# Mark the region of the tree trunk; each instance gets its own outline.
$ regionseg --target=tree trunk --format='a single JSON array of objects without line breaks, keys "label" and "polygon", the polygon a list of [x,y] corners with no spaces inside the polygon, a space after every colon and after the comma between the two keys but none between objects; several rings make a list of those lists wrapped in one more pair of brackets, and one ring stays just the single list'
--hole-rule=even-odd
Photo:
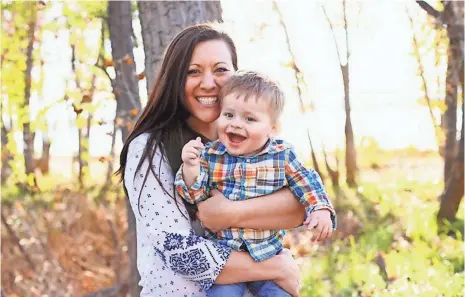
[{"label": "tree trunk", "polygon": [[[127,139],[130,127],[132,127],[141,109],[136,72],[133,50],[133,45],[132,9],[130,1],[108,1],[108,23],[114,68],[116,73],[116,78],[112,81],[113,91],[115,95],[117,103],[115,123],[118,123],[118,119],[122,119],[124,124],[120,127],[122,134],[123,142]],[[137,243],[135,218],[128,201],[127,202],[128,233],[127,234],[128,252],[131,270],[130,274],[129,291],[131,297],[136,297],[140,295],[140,288],[138,285],[140,278],[137,267]]]},{"label": "tree trunk", "polygon": [[343,10],[344,28],[346,43],[346,64],[344,65],[341,64],[341,70],[343,79],[344,89],[344,98],[346,119],[345,120],[345,136],[346,152],[345,156],[346,172],[346,183],[351,187],[355,187],[356,185],[357,164],[356,161],[356,151],[354,139],[354,135],[351,120],[350,92],[350,66],[349,68],[350,52],[347,13],[346,9],[347,1],[343,0]]},{"label": "tree trunk", "polygon": [[350,88],[349,70],[349,64],[348,61],[346,65],[341,65],[341,69],[343,78],[344,86],[344,98],[346,119],[345,120],[345,143],[346,147],[345,154],[346,176],[346,181],[349,186],[352,187],[356,186],[356,174],[357,170],[356,159],[356,150],[355,146],[353,130],[351,120],[351,112],[349,92]]},{"label": "tree trunk", "polygon": [[356,151],[354,139],[354,135],[351,120],[350,91],[350,69],[349,65],[350,55],[350,48],[349,41],[348,24],[346,6],[346,0],[342,0],[343,10],[343,16],[345,40],[346,45],[345,54],[345,61],[342,60],[340,50],[338,45],[335,31],[336,31],[323,5],[321,6],[332,33],[337,55],[339,60],[341,72],[343,80],[344,92],[344,102],[346,118],[345,121],[345,154],[346,176],[346,183],[351,187],[356,186],[357,165],[356,158]]},{"label": "tree trunk", "polygon": [[113,86],[117,104],[117,118],[122,119],[125,124],[120,127],[122,134],[123,142],[127,137],[131,126],[131,122],[135,121],[140,112],[141,106],[139,95],[137,78],[133,50],[133,42],[132,38],[133,34],[131,8],[131,1],[109,1],[108,8],[108,22],[113,60],[116,76]]},{"label": "tree trunk", "polygon": [[9,162],[12,159],[11,154],[7,147],[8,139],[8,131],[5,126],[5,122],[1,122],[1,143],[2,147],[1,156],[2,165],[1,170],[1,185],[5,184],[12,172],[12,169]]},{"label": "tree trunk", "polygon": [[458,60],[453,55],[453,44],[451,40],[449,47],[449,51],[446,81],[446,95],[445,100],[446,106],[446,110],[444,114],[444,125],[446,140],[445,139],[444,156],[444,181],[448,180],[451,174],[451,170],[455,155],[455,151],[457,140],[457,106],[458,84],[457,86],[458,70],[457,68],[453,63]]},{"label": "tree trunk", "polygon": [[158,63],[162,58],[164,51],[172,38],[184,28],[189,25],[211,21],[222,21],[222,13],[220,1],[138,1],[139,14],[141,25],[145,57],[145,69],[147,85],[147,91],[150,92],[155,75]]},{"label": "tree trunk", "polygon": [[51,143],[46,132],[43,132],[43,146],[41,160],[41,170],[42,174],[48,174],[49,172],[50,158],[50,151]]},{"label": "tree trunk", "polygon": [[110,157],[107,164],[106,183],[109,184],[111,183],[111,176],[113,172],[113,167],[115,156],[114,148],[115,144],[117,128],[116,130],[116,124],[114,121],[113,125],[112,140],[110,150]]},{"label": "tree trunk", "polygon": [[[83,135],[83,128],[79,127],[78,122],[82,112],[83,111],[81,107],[77,106],[73,102],[74,111],[76,115],[75,123],[76,121],[76,127],[78,134],[78,153],[77,157],[78,165],[78,180],[80,187],[84,187],[84,168],[85,166],[84,155],[86,151],[85,146],[85,135]],[[72,70],[75,76],[75,80],[76,86],[80,94],[82,93],[82,89],[80,84],[80,80],[76,68],[76,48],[75,50],[76,45],[72,43],[71,48],[71,64]]]},{"label": "tree trunk", "polygon": [[[445,2],[444,7],[443,18],[447,26],[447,34],[449,39],[448,62],[446,81],[446,104],[447,108],[445,114],[446,141],[445,148],[444,181],[445,188],[441,196],[440,208],[438,214],[439,224],[444,220],[452,221],[455,220],[456,214],[464,194],[464,121],[463,80],[464,58],[463,49],[464,41],[463,2],[458,1],[456,2]],[[458,92],[460,86],[462,89],[462,124],[460,140],[456,142],[457,132],[457,110]]]},{"label": "tree trunk", "polygon": [[448,1],[444,6],[444,19],[447,25],[447,35],[449,39],[448,62],[446,80],[446,97],[445,95],[446,108],[444,120],[445,120],[445,132],[446,138],[444,155],[445,159],[444,170],[444,182],[446,183],[451,177],[453,164],[455,160],[457,140],[457,105],[458,89],[460,82],[460,76],[459,72],[463,67],[463,54],[462,50],[463,42],[463,12],[462,15],[462,20],[459,20],[459,16],[455,16],[457,11],[454,11],[454,3]]},{"label": "tree trunk", "polygon": [[[464,195],[464,122],[462,119],[461,137],[459,143],[458,151],[453,164],[449,175],[449,179],[445,185],[445,189],[441,196],[440,207],[438,214],[438,223],[441,224],[444,219],[451,222],[455,220],[458,209],[462,199]],[[464,104],[462,100],[462,116],[464,113]]]},{"label": "tree trunk", "polygon": [[[24,108],[28,108],[30,104],[31,90],[32,82],[32,78],[31,74],[33,65],[33,54],[34,36],[36,28],[36,13],[32,13],[32,19],[29,23],[28,34],[28,43],[26,53],[26,68],[24,74],[25,79],[24,100]],[[30,127],[30,120],[28,117],[23,125],[24,156],[25,168],[26,174],[30,174],[34,172],[33,162],[33,158],[34,150],[33,143],[34,139]]]}]

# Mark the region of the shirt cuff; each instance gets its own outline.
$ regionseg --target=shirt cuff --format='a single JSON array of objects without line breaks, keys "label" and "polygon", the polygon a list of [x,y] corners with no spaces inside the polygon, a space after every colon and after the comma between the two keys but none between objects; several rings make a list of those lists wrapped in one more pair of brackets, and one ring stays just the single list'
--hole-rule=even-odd
[{"label": "shirt cuff", "polygon": [[305,216],[304,221],[306,221],[309,215],[313,212],[319,210],[327,209],[330,213],[331,220],[332,222],[332,226],[333,230],[335,230],[337,226],[337,223],[336,214],[333,207],[331,205],[323,204],[317,204],[319,205],[307,206],[305,209]]},{"label": "shirt cuff", "polygon": [[201,166],[200,169],[200,173],[197,177],[194,183],[191,187],[190,190],[194,190],[196,191],[202,188],[202,186],[206,184],[206,179],[207,173],[205,169]]}]

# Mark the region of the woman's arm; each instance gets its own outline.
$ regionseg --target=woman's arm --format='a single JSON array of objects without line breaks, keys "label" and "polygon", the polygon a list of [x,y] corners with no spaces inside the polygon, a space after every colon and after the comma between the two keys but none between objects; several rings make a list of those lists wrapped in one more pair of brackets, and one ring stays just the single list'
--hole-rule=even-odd
[{"label": "woman's arm", "polygon": [[299,267],[288,252],[285,249],[282,253],[264,261],[256,263],[248,253],[242,252],[232,251],[231,255],[223,269],[216,279],[215,284],[225,284],[238,283],[250,281],[271,280],[275,281],[282,288],[294,296],[298,296],[300,275],[299,274]]},{"label": "woman's arm", "polygon": [[215,232],[231,227],[272,230],[277,229],[287,229],[297,227],[303,223],[305,215],[305,208],[294,196],[289,189],[285,188],[271,194],[264,196],[242,201],[231,201],[227,199],[217,190],[211,190],[212,197],[205,201],[198,204],[198,217],[206,227]]}]

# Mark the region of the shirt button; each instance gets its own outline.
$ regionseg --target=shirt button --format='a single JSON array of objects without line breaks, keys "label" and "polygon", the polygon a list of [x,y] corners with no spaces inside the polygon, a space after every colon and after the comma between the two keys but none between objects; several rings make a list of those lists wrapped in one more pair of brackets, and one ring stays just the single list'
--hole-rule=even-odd
[{"label": "shirt button", "polygon": [[246,162],[249,163],[250,163],[250,159],[247,159]]}]

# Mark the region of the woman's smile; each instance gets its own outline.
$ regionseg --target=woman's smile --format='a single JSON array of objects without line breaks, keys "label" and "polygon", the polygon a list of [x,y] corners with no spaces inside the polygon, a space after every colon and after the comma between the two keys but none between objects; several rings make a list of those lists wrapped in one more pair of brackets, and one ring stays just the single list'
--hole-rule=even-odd
[{"label": "woman's smile", "polygon": [[196,96],[197,101],[203,106],[207,107],[214,106],[219,103],[218,96],[201,96],[197,97]]}]

